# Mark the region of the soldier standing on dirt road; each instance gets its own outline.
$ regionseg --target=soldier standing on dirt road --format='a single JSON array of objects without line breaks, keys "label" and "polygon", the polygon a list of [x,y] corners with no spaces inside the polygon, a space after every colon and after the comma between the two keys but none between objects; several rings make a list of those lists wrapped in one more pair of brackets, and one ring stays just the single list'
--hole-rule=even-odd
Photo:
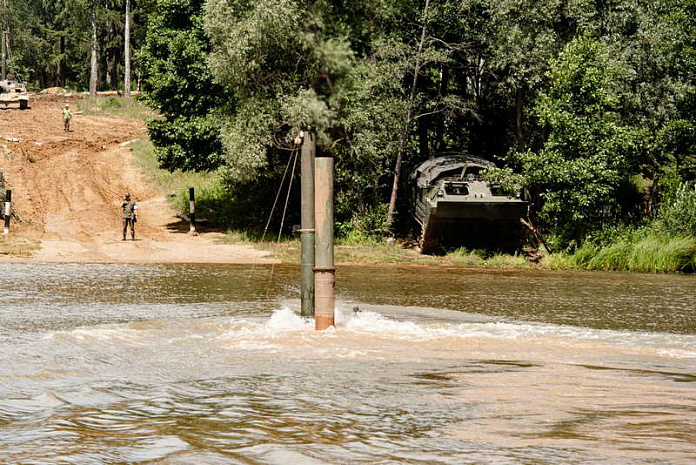
[{"label": "soldier standing on dirt road", "polygon": [[69,104],[65,104],[62,114],[63,114],[64,124],[64,128],[65,132],[70,132],[70,124],[72,116],[72,114],[69,108]]},{"label": "soldier standing on dirt road", "polygon": [[133,242],[135,239],[135,229],[134,229],[137,218],[136,212],[137,208],[135,201],[131,200],[130,195],[127,191],[124,196],[124,200],[121,206],[123,213],[123,241],[127,240],[126,239],[127,231],[129,224],[131,231],[131,235]]}]

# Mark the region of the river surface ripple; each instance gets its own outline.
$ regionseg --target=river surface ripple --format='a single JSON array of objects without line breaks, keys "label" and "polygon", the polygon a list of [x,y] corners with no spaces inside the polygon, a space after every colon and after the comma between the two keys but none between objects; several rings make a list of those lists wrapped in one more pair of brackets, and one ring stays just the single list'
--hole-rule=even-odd
[{"label": "river surface ripple", "polygon": [[337,271],[337,328],[321,332],[297,315],[298,269],[289,266],[4,264],[0,266],[0,463],[39,464],[157,463],[162,464],[571,464],[696,463],[696,281],[692,276],[585,273],[471,271],[432,267],[342,267]]}]

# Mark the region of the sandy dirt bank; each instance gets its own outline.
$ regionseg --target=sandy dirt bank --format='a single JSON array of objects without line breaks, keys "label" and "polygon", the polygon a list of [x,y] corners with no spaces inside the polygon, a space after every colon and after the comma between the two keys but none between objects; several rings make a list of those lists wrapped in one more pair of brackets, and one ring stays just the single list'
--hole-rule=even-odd
[{"label": "sandy dirt bank", "polygon": [[[63,130],[61,108],[69,100],[61,96],[41,96],[30,99],[30,110],[0,109],[0,171],[5,175],[7,189],[12,189],[14,210],[20,217],[12,223],[11,235],[19,239],[40,241],[40,249],[29,257],[0,255],[0,262],[183,263],[269,263],[278,262],[266,253],[247,246],[221,244],[222,234],[199,229],[199,236],[189,235],[189,226],[178,218],[163,192],[146,180],[132,157],[129,142],[145,136],[144,124],[139,121],[109,116],[73,115],[73,132],[67,133]],[[127,190],[140,207],[135,240],[122,241],[120,201]]]}]

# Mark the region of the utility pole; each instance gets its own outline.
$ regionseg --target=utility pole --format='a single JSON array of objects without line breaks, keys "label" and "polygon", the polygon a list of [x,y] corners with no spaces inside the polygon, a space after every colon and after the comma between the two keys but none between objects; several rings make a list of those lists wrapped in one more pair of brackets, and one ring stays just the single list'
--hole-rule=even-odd
[{"label": "utility pole", "polygon": [[316,146],[315,134],[310,127],[301,134],[302,145],[301,158],[301,285],[301,315],[305,317],[315,316],[315,285],[314,276],[315,254],[315,193],[314,178]]}]

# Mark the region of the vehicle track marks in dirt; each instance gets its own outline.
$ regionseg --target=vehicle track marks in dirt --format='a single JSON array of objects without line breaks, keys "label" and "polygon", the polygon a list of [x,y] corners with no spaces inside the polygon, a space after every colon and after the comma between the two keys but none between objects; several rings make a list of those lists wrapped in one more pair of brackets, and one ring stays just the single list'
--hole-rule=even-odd
[{"label": "vehicle track marks in dirt", "polygon": [[[8,188],[13,190],[14,207],[24,221],[17,229],[41,241],[41,250],[31,258],[1,257],[2,261],[89,262],[137,262],[268,263],[277,262],[265,252],[245,246],[222,245],[220,233],[204,233],[194,238],[186,234],[170,205],[156,187],[147,181],[133,161],[128,142],[145,136],[144,124],[140,121],[108,116],[89,116],[77,114],[73,118],[74,131],[66,134],[63,129],[60,110],[66,98],[32,98],[30,110],[0,111],[0,122],[8,151],[6,156],[0,156],[0,171],[5,174]],[[130,193],[139,206],[139,217],[136,227],[136,241],[121,241],[122,223],[120,205],[125,191]]]}]

